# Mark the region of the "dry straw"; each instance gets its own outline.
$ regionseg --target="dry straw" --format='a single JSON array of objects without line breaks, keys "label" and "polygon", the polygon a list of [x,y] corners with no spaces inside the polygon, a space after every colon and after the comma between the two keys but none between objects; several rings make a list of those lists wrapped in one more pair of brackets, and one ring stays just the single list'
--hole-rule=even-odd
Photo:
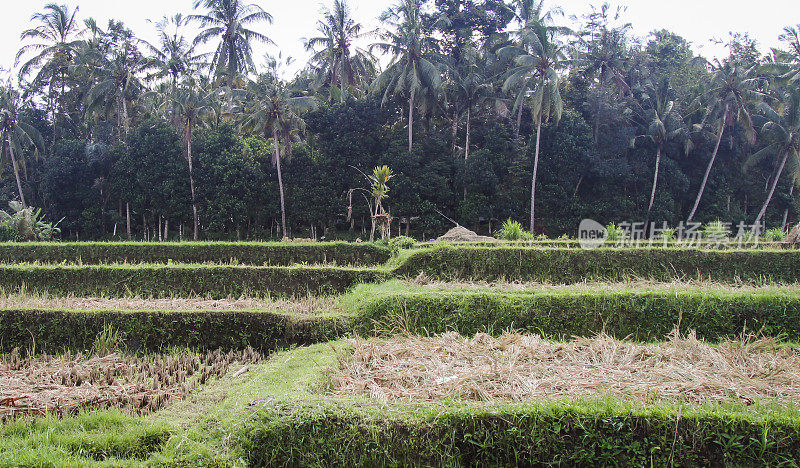
[{"label": "dry straw", "polygon": [[482,333],[470,339],[454,333],[431,337],[401,337],[385,340],[352,339],[353,353],[339,353],[339,368],[330,370],[332,394],[356,394],[390,400],[432,400],[454,398],[488,401],[524,401],[542,399],[613,396],[644,403],[659,401],[717,402],[733,400],[747,403],[767,399],[785,403],[800,402],[800,355],[796,350],[780,346],[775,339],[747,337],[713,346],[698,339],[693,332],[683,337],[674,331],[665,343],[644,345],[613,338],[605,334],[564,343],[548,341],[536,336],[507,333],[498,338]]}]

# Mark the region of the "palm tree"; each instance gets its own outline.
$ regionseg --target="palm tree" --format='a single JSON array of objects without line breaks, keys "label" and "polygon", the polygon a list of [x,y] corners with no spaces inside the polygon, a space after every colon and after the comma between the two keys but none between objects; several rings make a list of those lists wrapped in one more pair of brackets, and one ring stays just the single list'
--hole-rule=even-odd
[{"label": "palm tree", "polygon": [[408,100],[408,152],[413,150],[413,134],[414,110],[419,105],[424,112],[427,104],[441,84],[441,72],[437,66],[435,56],[428,51],[433,50],[434,40],[423,32],[423,21],[421,10],[422,0],[401,0],[399,4],[390,8],[381,15],[381,20],[393,29],[381,32],[382,42],[372,44],[371,49],[376,48],[382,52],[392,54],[393,58],[387,69],[376,78],[371,87],[374,92],[383,92],[382,104],[387,103],[391,97],[406,96]]},{"label": "palm tree", "polygon": [[[76,18],[78,7],[71,11],[67,6],[50,3],[44,6],[44,12],[38,12],[32,15],[31,20],[39,25],[23,31],[20,37],[21,41],[28,41],[16,54],[15,65],[19,65],[21,58],[30,53],[36,54],[21,65],[19,72],[20,81],[38,69],[32,84],[35,89],[47,85],[49,104],[52,108],[52,115],[54,124],[57,115],[63,112],[63,99],[66,89],[66,81],[70,65],[72,61],[77,43],[72,37],[79,31],[79,24]],[[58,98],[54,95],[59,88]]]},{"label": "palm tree", "polygon": [[744,129],[746,137],[751,144],[755,142],[756,136],[751,117],[747,108],[750,101],[761,95],[754,88],[758,80],[753,77],[754,67],[746,70],[731,63],[720,64],[717,62],[710,84],[710,88],[705,95],[710,101],[707,111],[702,123],[696,126],[696,130],[701,131],[708,122],[712,122],[716,132],[716,143],[702,180],[694,205],[686,221],[691,222],[694,217],[705,190],[708,178],[716,158],[725,130],[738,122]]},{"label": "palm tree", "polygon": [[281,211],[281,226],[283,235],[287,236],[285,201],[281,162],[282,157],[281,146],[284,145],[288,154],[291,154],[292,139],[305,130],[305,123],[301,116],[304,111],[316,108],[317,102],[313,96],[294,96],[293,91],[288,84],[281,80],[277,72],[277,62],[273,60],[270,66],[270,73],[260,76],[258,80],[250,82],[243,98],[244,103],[243,107],[244,127],[261,135],[266,139],[272,138],[274,153],[272,162],[276,166],[278,179]]},{"label": "palm tree", "polygon": [[[530,218],[530,231],[534,232],[535,208],[535,192],[540,148],[541,126],[543,121],[549,121],[552,115],[556,123],[560,120],[563,109],[563,103],[559,88],[560,79],[558,73],[567,64],[565,53],[556,40],[557,29],[547,26],[541,22],[530,22],[521,32],[522,48],[517,47],[518,54],[514,60],[514,67],[507,72],[503,90],[507,92],[513,89],[531,89],[530,94],[525,96],[529,101],[536,130],[536,140],[532,184]],[[514,49],[506,49],[506,54]]]},{"label": "palm tree", "polygon": [[356,87],[363,87],[375,73],[375,58],[367,51],[354,46],[354,42],[366,35],[362,30],[362,25],[353,20],[346,0],[334,0],[333,8],[324,10],[323,14],[324,20],[318,22],[317,30],[321,35],[310,39],[305,44],[306,50],[315,52],[310,59],[316,76],[316,88],[326,85],[339,91],[339,101],[344,103],[348,89]]},{"label": "palm tree", "polygon": [[661,158],[665,145],[673,141],[682,141],[684,145],[684,151],[688,154],[691,149],[691,142],[687,128],[684,124],[682,118],[675,107],[674,101],[670,99],[671,89],[666,81],[658,87],[648,80],[644,87],[642,96],[647,108],[639,106],[643,125],[646,129],[645,133],[634,138],[632,142],[632,147],[645,142],[653,144],[656,148],[656,154],[653,180],[650,198],[648,206],[648,218],[653,206],[658,180]]},{"label": "palm tree", "polygon": [[487,75],[488,69],[487,57],[473,48],[466,48],[464,55],[465,59],[463,69],[459,71],[458,67],[450,66],[448,83],[454,88],[455,99],[460,103],[458,107],[466,110],[466,127],[464,160],[468,159],[470,152],[471,125],[473,109],[489,98],[492,88],[492,83]]},{"label": "palm tree", "polygon": [[11,87],[10,83],[4,87],[0,88],[0,139],[0,174],[9,162],[15,177],[19,196],[23,209],[27,206],[22,188],[20,172],[25,170],[24,158],[27,150],[35,157],[39,157],[39,149],[45,147],[40,134],[33,126],[21,119],[19,114],[20,104],[19,93]]},{"label": "palm tree", "polygon": [[215,38],[219,38],[219,42],[213,55],[212,65],[217,76],[225,76],[229,82],[237,75],[249,72],[255,71],[255,65],[252,56],[252,43],[257,42],[273,44],[267,36],[247,27],[261,23],[272,23],[273,17],[258,5],[245,3],[239,0],[196,0],[194,8],[202,7],[208,10],[205,14],[193,15],[188,16],[188,20],[198,22],[203,29],[194,40],[195,45],[206,43]]},{"label": "palm tree", "polygon": [[156,71],[149,76],[150,79],[169,79],[170,89],[175,90],[181,78],[189,76],[206,66],[205,59],[208,54],[201,54],[196,52],[196,45],[189,42],[181,31],[190,23],[188,19],[179,13],[171,17],[164,17],[155,25],[158,33],[158,43],[154,45],[142,40],[151,57],[151,65]]},{"label": "palm tree", "polygon": [[750,156],[744,165],[746,170],[768,158],[773,158],[777,164],[777,169],[767,196],[756,218],[752,231],[755,233],[763,218],[770,203],[783,172],[789,161],[794,173],[793,179],[797,180],[797,173],[800,168],[800,90],[796,87],[787,87],[783,93],[782,99],[777,110],[764,103],[759,106],[769,120],[761,128],[761,133],[769,142],[764,148]]},{"label": "palm tree", "polygon": [[[624,73],[625,65],[628,55],[626,47],[626,34],[631,25],[627,24],[616,27],[609,27],[609,4],[603,4],[599,11],[593,11],[588,17],[588,30],[580,34],[587,37],[578,37],[583,50],[578,56],[578,61],[581,65],[582,73],[598,82],[593,106],[594,118],[593,134],[595,143],[597,143],[600,131],[600,124],[605,106],[614,96],[609,96],[610,90],[614,89],[623,94],[630,91],[630,87],[625,79]],[[619,19],[620,13],[619,8],[613,19]]]},{"label": "palm tree", "polygon": [[102,65],[95,71],[97,80],[87,94],[87,110],[89,114],[98,114],[104,116],[116,114],[118,132],[116,137],[120,140],[127,136],[130,125],[129,114],[129,102],[133,101],[144,88],[139,77],[150,67],[150,61],[143,56],[136,46],[132,32],[123,27],[121,23],[112,22],[109,31],[112,46],[107,57],[103,58]]},{"label": "palm tree", "polygon": [[183,140],[186,150],[186,157],[188,164],[190,191],[192,203],[193,219],[193,240],[197,241],[199,233],[199,222],[194,183],[193,170],[192,140],[194,127],[205,117],[214,114],[214,92],[208,93],[190,88],[181,88],[176,91],[174,97],[170,99],[173,113],[183,126]]}]

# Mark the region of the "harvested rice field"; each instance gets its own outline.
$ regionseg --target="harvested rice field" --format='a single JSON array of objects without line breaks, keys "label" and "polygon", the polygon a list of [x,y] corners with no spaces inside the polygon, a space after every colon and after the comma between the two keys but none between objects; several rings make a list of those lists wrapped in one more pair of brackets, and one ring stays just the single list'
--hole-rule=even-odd
[{"label": "harvested rice field", "polygon": [[784,404],[800,403],[800,351],[781,345],[774,339],[747,336],[735,341],[725,341],[713,346],[701,340],[692,333],[684,335],[674,332],[661,344],[641,344],[615,339],[605,334],[563,342],[547,341],[538,336],[506,333],[496,338],[483,333],[467,338],[453,332],[433,337],[412,336],[380,340],[355,339],[350,341],[353,350],[339,354],[339,367],[330,371],[331,395],[363,395],[382,400],[432,401],[446,399],[461,399],[487,401],[540,401],[544,399],[616,397],[639,403],[662,401],[690,403],[775,401]]},{"label": "harvested rice field", "polygon": [[0,422],[22,416],[68,415],[89,409],[117,408],[133,414],[147,414],[158,410],[173,402],[184,398],[211,379],[222,377],[233,367],[241,367],[241,371],[247,371],[247,365],[257,364],[262,359],[260,354],[249,348],[240,352],[226,352],[216,351],[203,354],[188,353],[144,356],[134,356],[115,353],[110,354],[45,356],[22,358],[17,351],[0,356]]}]

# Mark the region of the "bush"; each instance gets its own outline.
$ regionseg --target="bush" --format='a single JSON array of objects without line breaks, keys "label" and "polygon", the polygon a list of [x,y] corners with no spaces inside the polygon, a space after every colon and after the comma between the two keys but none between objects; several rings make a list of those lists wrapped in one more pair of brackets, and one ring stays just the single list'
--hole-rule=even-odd
[{"label": "bush", "polygon": [[69,243],[46,243],[0,244],[0,263],[44,263],[49,264],[72,263],[94,264],[105,263],[228,263],[252,265],[267,265],[282,266],[296,264],[372,265],[387,262],[392,252],[387,248],[372,244],[326,243],[295,244],[244,242],[202,242],[156,243],[118,242],[111,243],[95,242],[73,242]]},{"label": "bush", "polygon": [[41,209],[38,209],[30,207],[26,208],[19,202],[11,201],[9,205],[12,211],[8,212],[0,210],[0,241],[47,241],[52,240],[60,233],[60,229],[55,224],[43,222]]},{"label": "bush", "polygon": [[469,336],[479,332],[498,334],[510,329],[557,338],[569,338],[573,336],[591,336],[602,331],[619,338],[629,337],[638,341],[662,340],[678,324],[683,332],[695,330],[700,337],[712,342],[740,334],[746,330],[764,333],[769,336],[783,336],[793,341],[800,341],[800,294],[786,291],[736,292],[703,289],[650,291],[625,290],[585,291],[578,289],[565,290],[511,291],[454,289],[445,291],[406,287],[399,290],[393,288],[389,286],[361,286],[354,292],[352,308],[357,312],[359,333],[368,336],[376,332],[383,333],[395,331],[436,334],[453,331]]},{"label": "bush", "polygon": [[495,236],[499,239],[509,241],[530,240],[534,240],[534,235],[526,231],[519,222],[508,218],[503,224],[500,230],[497,231]]},{"label": "bush", "polygon": [[617,226],[613,223],[611,223],[606,226],[606,235],[607,233],[606,241],[611,243],[616,242],[623,241],[625,234],[625,230]]},{"label": "bush", "polygon": [[231,266],[0,266],[0,289],[7,291],[25,291],[60,295],[123,297],[133,294],[148,297],[183,297],[206,296],[216,298],[247,296],[304,296],[310,294],[325,294],[340,293],[359,283],[381,281],[386,275],[376,270],[328,267],[255,267]]},{"label": "bush", "polygon": [[730,228],[724,223],[719,220],[716,220],[705,225],[702,229],[702,235],[704,239],[707,239],[723,241],[728,239],[731,233]]},{"label": "bush", "polygon": [[528,247],[460,247],[442,246],[437,248],[413,250],[395,270],[396,275],[414,277],[421,273],[437,279],[491,281],[502,279],[518,281],[569,283],[588,281],[623,281],[639,278],[663,281],[681,280],[744,281],[753,283],[776,282],[796,282],[800,280],[800,250],[711,250],[667,248],[600,249],[590,250]]},{"label": "bush", "polygon": [[778,228],[773,228],[766,231],[763,236],[765,241],[770,242],[780,242],[785,240],[786,235],[782,229]]},{"label": "bush", "polygon": [[397,251],[403,249],[408,249],[413,248],[416,241],[412,238],[407,236],[399,236],[389,240],[388,245],[393,251]]}]

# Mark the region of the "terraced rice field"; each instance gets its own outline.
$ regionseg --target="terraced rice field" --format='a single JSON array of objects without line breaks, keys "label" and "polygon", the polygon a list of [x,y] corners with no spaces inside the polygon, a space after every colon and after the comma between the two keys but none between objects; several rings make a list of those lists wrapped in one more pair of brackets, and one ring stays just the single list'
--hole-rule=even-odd
[{"label": "terraced rice field", "polygon": [[792,250],[601,249],[589,252],[562,246],[428,246],[397,252],[372,244],[241,244],[221,243],[140,244],[0,244],[0,466],[287,466],[638,465],[790,465],[800,459],[800,350],[795,346],[800,338],[800,252]]}]

